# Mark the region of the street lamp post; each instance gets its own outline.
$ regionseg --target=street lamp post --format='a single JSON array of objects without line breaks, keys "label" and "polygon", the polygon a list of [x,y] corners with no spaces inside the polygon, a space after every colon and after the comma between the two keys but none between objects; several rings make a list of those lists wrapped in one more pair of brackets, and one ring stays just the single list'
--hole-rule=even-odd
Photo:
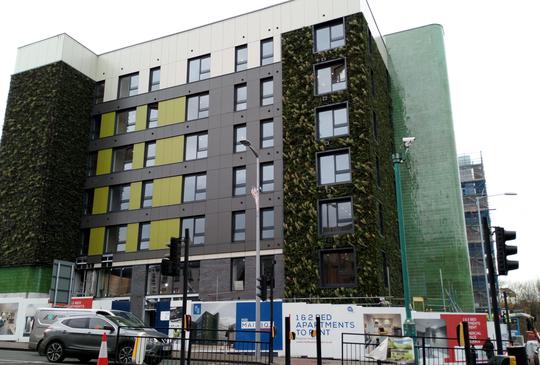
[{"label": "street lamp post", "polygon": [[259,203],[260,181],[259,175],[260,171],[260,165],[259,154],[254,149],[250,141],[248,140],[243,140],[239,143],[249,148],[256,158],[256,181],[255,186],[251,193],[252,193],[255,203],[256,212],[255,216],[256,220],[256,260],[255,267],[256,265],[255,286],[256,312],[255,327],[256,357],[259,358],[261,349],[260,346],[260,298],[257,294],[257,287],[260,277],[260,228]]},{"label": "street lamp post", "polygon": [[482,225],[481,217],[480,200],[490,198],[488,197],[503,196],[501,195],[514,196],[518,193],[506,192],[506,193],[490,195],[480,196],[475,196],[476,204],[476,211],[478,219],[478,225],[480,233],[480,239],[482,251],[483,270],[483,274],[486,288],[486,295],[488,310],[488,318],[491,318],[492,312],[490,300],[488,280],[486,270],[487,266],[485,253],[483,232]]},{"label": "street lamp post", "polygon": [[416,336],[416,329],[414,321],[412,320],[411,303],[408,269],[408,264],[406,244],[404,221],[402,195],[401,186],[400,165],[404,160],[400,153],[394,153],[392,157],[395,179],[396,198],[398,219],[399,232],[399,236],[401,255],[402,275],[403,281],[404,303],[406,314],[406,319],[404,323],[404,332],[405,336],[414,337]]}]

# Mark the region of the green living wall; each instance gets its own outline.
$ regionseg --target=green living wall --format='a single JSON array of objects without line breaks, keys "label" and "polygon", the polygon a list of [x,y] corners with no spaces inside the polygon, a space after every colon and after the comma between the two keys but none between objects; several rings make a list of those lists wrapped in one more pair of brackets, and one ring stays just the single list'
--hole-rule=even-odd
[{"label": "green living wall", "polygon": [[[74,260],[80,245],[80,223],[83,185],[85,180],[85,167],[94,82],[62,61],[52,64],[13,75],[10,88],[0,149],[0,267],[7,267],[35,265],[44,266],[52,265],[53,259]],[[0,275],[9,272],[3,270]]]},{"label": "green living wall", "polygon": [[[307,27],[284,34],[282,40],[284,164],[284,215],[285,297],[389,296],[390,291],[393,296],[402,297],[400,258],[396,219],[394,184],[391,157],[393,146],[393,131],[390,118],[391,108],[387,70],[374,43],[370,43],[370,35],[367,24],[362,14],[356,14],[345,18],[346,43],[344,47],[317,53],[313,51],[313,28]],[[351,288],[320,288],[319,254],[321,249],[337,248],[354,246],[356,255],[357,285]],[[324,199],[350,196],[353,200],[354,233],[330,237],[321,237],[318,233],[318,201]],[[317,186],[316,153],[343,147],[349,148],[351,153],[352,183],[327,186]],[[315,109],[321,106],[347,101],[349,110],[349,135],[322,141],[317,138],[315,118]],[[344,57],[347,68],[347,90],[316,97],[314,89],[314,64]],[[384,220],[382,234],[378,224],[378,204],[382,205]],[[380,160],[381,186],[376,185],[376,158]],[[390,269],[389,286],[384,283],[385,261]],[[372,70],[375,89],[371,90],[371,74]],[[373,111],[378,119],[374,129]]]}]

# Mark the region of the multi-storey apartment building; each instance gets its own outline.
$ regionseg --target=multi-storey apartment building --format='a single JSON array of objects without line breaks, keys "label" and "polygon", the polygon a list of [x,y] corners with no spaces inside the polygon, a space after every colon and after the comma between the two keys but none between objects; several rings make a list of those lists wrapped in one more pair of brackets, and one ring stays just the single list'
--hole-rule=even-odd
[{"label": "multi-storey apartment building", "polygon": [[480,222],[481,218],[485,217],[490,221],[488,198],[483,160],[481,154],[476,155],[463,155],[459,156],[459,165],[464,208],[470,259],[471,273],[474,294],[475,308],[476,312],[488,312],[489,300],[487,276],[486,275],[487,268],[484,259],[484,254],[482,238],[480,231]]},{"label": "multi-storey apartment building", "polygon": [[[168,241],[188,229],[192,238],[188,283],[190,297],[205,300],[253,299],[255,295],[255,204],[250,192],[252,186],[260,185],[260,227],[262,272],[274,271],[277,297],[402,297],[400,258],[391,154],[400,147],[405,132],[393,130],[398,83],[390,79],[392,62],[365,3],[342,0],[296,0],[99,55],[95,54],[65,34],[21,47],[12,81],[0,151],[0,212],[4,218],[0,227],[0,247],[5,253],[0,260],[0,281],[8,283],[0,289],[3,293],[42,293],[48,291],[52,259],[77,260],[76,294],[127,301],[132,312],[142,315],[157,302],[180,296],[182,279],[160,275],[160,261],[168,252]],[[258,181],[254,154],[240,141],[248,140],[261,159]],[[15,277],[28,279],[12,286]],[[419,161],[417,167],[427,169],[429,164]],[[400,129],[406,119],[396,118]]]},{"label": "multi-storey apartment building", "polygon": [[[13,222],[2,226],[2,246],[13,254],[3,257],[4,277],[23,269],[12,265],[33,265],[24,270],[35,277],[47,271],[52,259],[77,259],[80,279],[75,291],[81,295],[130,299],[133,311],[143,313],[144,297],[170,298],[181,293],[181,280],[160,275],[160,261],[168,251],[168,241],[188,228],[192,237],[189,285],[190,296],[204,300],[254,299],[255,288],[255,205],[250,193],[251,187],[260,184],[260,229],[262,271],[275,270],[277,297],[399,296],[401,292],[399,244],[397,239],[393,176],[390,158],[393,148],[389,78],[379,36],[374,38],[358,2],[297,0],[97,56],[65,34],[20,48],[11,90],[3,137],[2,164],[10,170],[18,153],[17,179],[4,172],[2,212],[12,212]],[[240,142],[247,139],[260,156],[260,182],[256,181],[255,156]],[[50,274],[39,284],[44,288],[49,284]],[[21,197],[29,204],[19,205]]]}]

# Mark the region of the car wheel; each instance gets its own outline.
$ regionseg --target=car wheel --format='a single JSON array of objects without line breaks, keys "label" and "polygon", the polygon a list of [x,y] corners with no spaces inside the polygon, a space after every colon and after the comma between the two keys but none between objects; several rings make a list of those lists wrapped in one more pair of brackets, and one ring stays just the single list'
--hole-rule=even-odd
[{"label": "car wheel", "polygon": [[79,362],[84,363],[89,363],[92,358],[90,357],[78,357]]},{"label": "car wheel", "polygon": [[121,344],[118,349],[117,356],[117,362],[121,363],[122,364],[131,364],[132,362],[133,346],[130,344]]},{"label": "car wheel", "polygon": [[62,362],[65,357],[64,347],[63,344],[57,341],[52,341],[54,342],[49,343],[46,348],[46,356],[48,361],[50,362],[57,363]]}]

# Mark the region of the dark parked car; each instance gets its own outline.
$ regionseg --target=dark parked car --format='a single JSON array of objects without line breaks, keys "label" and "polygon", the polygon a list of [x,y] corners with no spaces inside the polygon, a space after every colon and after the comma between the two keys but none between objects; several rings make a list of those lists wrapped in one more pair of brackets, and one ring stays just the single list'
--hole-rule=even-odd
[{"label": "dark parked car", "polygon": [[141,328],[139,321],[133,321],[126,317],[114,316],[105,316],[97,314],[89,314],[82,316],[65,318],[54,323],[45,330],[43,339],[38,348],[40,355],[46,355],[48,362],[62,362],[65,357],[76,357],[82,362],[87,362],[98,357],[102,336],[105,331],[108,335],[107,346],[109,359],[114,359],[121,363],[131,363],[134,344],[137,336],[147,338],[146,347],[145,363],[151,365],[158,364],[162,359],[170,356],[171,350],[171,345],[165,335],[151,328]]}]

